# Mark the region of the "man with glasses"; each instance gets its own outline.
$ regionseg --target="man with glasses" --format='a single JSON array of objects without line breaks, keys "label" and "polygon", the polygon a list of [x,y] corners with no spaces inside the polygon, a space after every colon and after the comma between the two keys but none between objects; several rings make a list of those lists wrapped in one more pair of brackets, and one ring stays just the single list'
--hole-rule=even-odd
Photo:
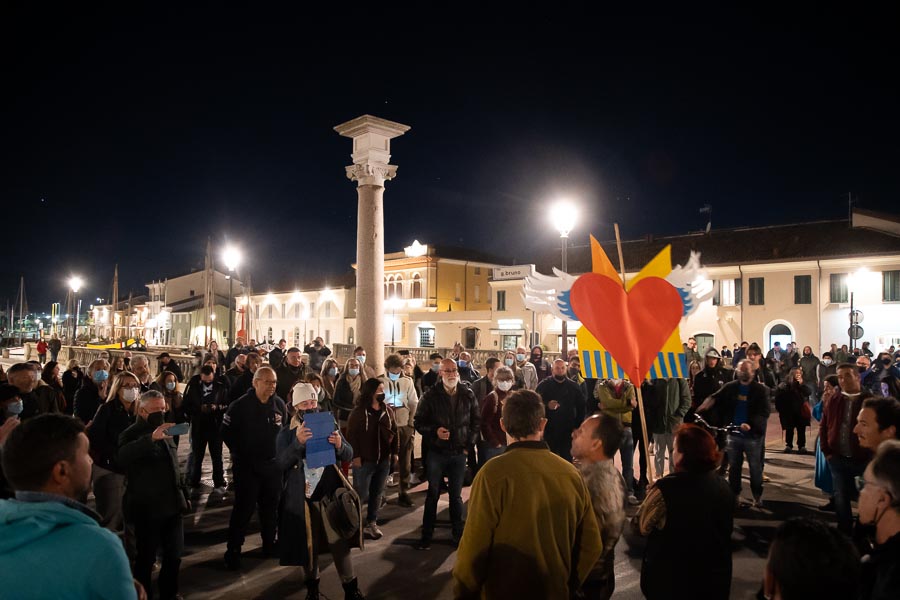
[{"label": "man with glasses", "polygon": [[863,477],[856,477],[856,486],[859,493],[859,522],[863,525],[873,525],[875,529],[875,548],[862,562],[862,591],[860,598],[868,600],[895,598],[900,587],[900,440],[887,440],[879,446],[874,459],[866,468]]},{"label": "man with glasses", "polygon": [[279,432],[289,422],[284,401],[276,395],[277,376],[270,367],[259,367],[253,375],[252,388],[229,407],[223,418],[222,429],[222,438],[230,450],[233,463],[233,481],[235,488],[235,498],[229,525],[225,563],[228,570],[239,570],[240,558],[246,527],[258,505],[264,556],[276,557],[275,537],[276,533],[276,512],[281,490],[282,474],[276,462],[276,438]]},{"label": "man with glasses", "polygon": [[428,481],[428,488],[423,519],[422,537],[418,547],[423,550],[429,549],[434,530],[441,483],[447,477],[453,540],[457,544],[462,536],[464,524],[462,516],[463,508],[461,494],[465,474],[468,449],[474,445],[479,431],[479,405],[471,389],[465,385],[461,385],[457,362],[451,359],[443,359],[440,364],[439,374],[442,380],[423,395],[414,417],[415,428],[422,436],[422,444],[427,447],[426,470]]}]

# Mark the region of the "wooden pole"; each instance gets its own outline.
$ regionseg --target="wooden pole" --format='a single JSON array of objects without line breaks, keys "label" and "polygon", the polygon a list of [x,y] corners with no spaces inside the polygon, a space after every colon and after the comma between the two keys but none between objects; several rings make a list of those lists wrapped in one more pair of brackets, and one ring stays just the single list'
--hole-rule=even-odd
[{"label": "wooden pole", "polygon": [[[654,479],[653,463],[650,459],[649,448],[648,429],[647,429],[645,412],[641,388],[642,380],[632,380],[636,393],[642,431],[642,441],[647,464],[648,480],[652,483]],[[620,269],[623,287],[625,286],[625,274],[623,254],[618,224],[615,222],[614,227],[617,247],[620,265]],[[638,374],[641,378],[644,374]],[[628,475],[633,476],[633,473]]]}]

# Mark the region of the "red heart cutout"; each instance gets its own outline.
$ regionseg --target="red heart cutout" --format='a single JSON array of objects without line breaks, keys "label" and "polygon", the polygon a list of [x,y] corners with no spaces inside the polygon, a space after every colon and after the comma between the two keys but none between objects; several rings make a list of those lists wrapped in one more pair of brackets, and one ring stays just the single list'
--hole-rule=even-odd
[{"label": "red heart cutout", "polygon": [[649,277],[642,279],[627,292],[623,288],[620,281],[595,273],[587,273],[577,278],[570,291],[570,299],[573,310],[580,321],[610,354],[632,381],[641,381],[649,370],[663,347],[679,324],[683,313],[683,304],[679,293],[668,281],[658,277]]}]

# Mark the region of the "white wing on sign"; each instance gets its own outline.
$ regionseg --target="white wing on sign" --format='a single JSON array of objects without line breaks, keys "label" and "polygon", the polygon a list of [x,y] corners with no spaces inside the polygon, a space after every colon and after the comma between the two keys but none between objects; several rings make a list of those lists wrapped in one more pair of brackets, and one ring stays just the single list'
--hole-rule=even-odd
[{"label": "white wing on sign", "polygon": [[684,305],[683,316],[687,316],[692,313],[698,308],[699,304],[712,297],[715,293],[718,283],[709,279],[707,271],[700,264],[700,253],[692,251],[688,262],[683,266],[679,265],[673,268],[666,280],[678,289]]},{"label": "white wing on sign", "polygon": [[525,278],[525,284],[523,298],[526,307],[536,312],[550,313],[558,318],[568,321],[574,321],[578,320],[571,307],[569,297],[570,289],[578,277],[573,276],[554,268],[553,271],[555,276],[542,275],[536,272],[532,275]]}]

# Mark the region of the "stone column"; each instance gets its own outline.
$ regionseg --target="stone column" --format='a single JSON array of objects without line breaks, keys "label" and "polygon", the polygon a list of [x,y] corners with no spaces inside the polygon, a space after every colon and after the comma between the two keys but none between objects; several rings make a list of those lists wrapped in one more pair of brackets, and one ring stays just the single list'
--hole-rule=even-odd
[{"label": "stone column", "polygon": [[352,165],[346,167],[347,178],[357,182],[358,203],[357,258],[357,296],[356,311],[357,343],[367,350],[367,363],[378,373],[383,372],[384,352],[384,221],[383,198],[385,182],[396,177],[397,167],[389,164],[390,156],[390,140],[404,134],[411,127],[368,115],[364,115],[335,127],[335,131],[342,136],[353,139]]}]

